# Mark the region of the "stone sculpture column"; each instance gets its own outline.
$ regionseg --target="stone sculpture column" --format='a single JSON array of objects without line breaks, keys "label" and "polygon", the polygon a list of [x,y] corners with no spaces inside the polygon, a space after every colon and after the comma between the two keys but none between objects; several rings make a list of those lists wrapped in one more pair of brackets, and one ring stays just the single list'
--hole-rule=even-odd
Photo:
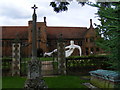
[{"label": "stone sculpture column", "polygon": [[38,90],[42,88],[47,88],[47,86],[46,86],[44,81],[41,75],[41,61],[38,61],[37,58],[37,46],[36,33],[37,29],[36,31],[36,22],[37,18],[36,11],[37,8],[35,4],[32,8],[33,10],[34,8],[33,19],[32,25],[33,23],[32,32],[32,58],[28,63],[28,74],[27,81],[25,83],[25,87],[24,88],[28,90]]},{"label": "stone sculpture column", "polygon": [[12,76],[16,75],[20,75],[20,43],[13,43],[12,46]]},{"label": "stone sculpture column", "polygon": [[63,41],[62,34],[61,34],[59,39],[58,40],[57,46],[58,48],[58,73],[62,75],[65,75],[66,73],[66,66],[65,53],[65,43]]}]

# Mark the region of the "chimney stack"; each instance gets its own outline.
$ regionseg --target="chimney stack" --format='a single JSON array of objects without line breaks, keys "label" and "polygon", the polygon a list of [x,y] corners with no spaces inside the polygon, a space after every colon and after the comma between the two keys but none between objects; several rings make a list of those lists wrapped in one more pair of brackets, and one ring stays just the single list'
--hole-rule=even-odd
[{"label": "chimney stack", "polygon": [[92,21],[92,19],[90,19],[90,28],[93,28]]},{"label": "chimney stack", "polygon": [[46,17],[44,17],[44,21],[46,24]]}]

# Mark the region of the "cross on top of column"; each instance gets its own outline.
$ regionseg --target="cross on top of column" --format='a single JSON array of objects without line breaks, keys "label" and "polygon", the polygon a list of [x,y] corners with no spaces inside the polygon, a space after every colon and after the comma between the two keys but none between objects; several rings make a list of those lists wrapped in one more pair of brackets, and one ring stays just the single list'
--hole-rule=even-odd
[{"label": "cross on top of column", "polygon": [[36,7],[35,3],[34,6],[31,8],[35,10],[34,11],[39,7]]}]

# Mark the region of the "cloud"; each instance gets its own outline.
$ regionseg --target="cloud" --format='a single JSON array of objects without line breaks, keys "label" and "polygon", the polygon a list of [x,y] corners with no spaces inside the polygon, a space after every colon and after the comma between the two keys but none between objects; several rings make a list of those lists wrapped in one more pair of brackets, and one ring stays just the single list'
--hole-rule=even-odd
[{"label": "cloud", "polygon": [[13,19],[17,19],[20,18],[18,19],[29,18],[30,16],[30,14],[26,14],[27,12],[26,13],[20,9],[19,8],[11,7],[5,7],[4,10],[1,10],[2,17],[3,16],[9,17]]},{"label": "cloud", "polygon": [[57,26],[65,26],[80,27],[89,27],[90,25],[90,21],[88,20],[93,19],[93,23],[96,22],[97,19],[93,18],[95,17],[95,14],[93,14],[97,12],[97,9],[89,6],[87,5],[83,7],[80,7],[82,6],[77,3],[78,2],[73,2],[72,2],[70,7],[69,5],[69,9],[68,11],[56,14],[54,14],[51,16],[48,15],[47,17],[48,19],[47,18],[48,22],[49,20],[48,25]]},{"label": "cloud", "polygon": [[73,1],[69,7],[69,10],[61,13],[58,13],[54,12],[52,7],[50,6],[49,5],[51,0],[2,0],[0,4],[0,25],[27,25],[27,22],[32,19],[33,10],[31,8],[35,3],[37,7],[38,5],[38,8],[36,12],[37,14],[37,18],[39,22],[43,21],[43,17],[46,16],[47,18],[47,25],[50,26],[70,26],[89,27],[89,19],[93,19],[93,21],[99,23],[97,19],[95,18],[95,14],[93,14],[97,12],[97,9],[89,6],[87,5],[83,7],[76,2]]},{"label": "cloud", "polygon": [[18,19],[29,18],[30,16],[30,14],[29,9],[28,11],[24,3],[25,2],[18,2],[17,4],[16,0],[13,0],[13,2],[10,2],[10,0],[6,0],[4,1],[0,4],[0,16],[5,16],[9,18],[16,19],[20,18]]}]

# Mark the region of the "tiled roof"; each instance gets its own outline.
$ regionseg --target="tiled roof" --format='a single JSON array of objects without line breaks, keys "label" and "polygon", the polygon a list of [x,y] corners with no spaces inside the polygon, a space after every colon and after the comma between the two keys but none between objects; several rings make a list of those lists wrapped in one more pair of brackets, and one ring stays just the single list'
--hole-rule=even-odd
[{"label": "tiled roof", "polygon": [[68,39],[72,38],[76,39],[79,38],[77,39],[82,38],[83,38],[85,34],[87,31],[87,27],[47,27],[47,38],[50,39],[57,39],[61,33],[63,36],[63,38],[67,38]]},{"label": "tiled roof", "polygon": [[2,39],[15,39],[18,34],[19,39],[28,39],[28,27],[26,26],[3,26],[2,29]]},{"label": "tiled roof", "polygon": [[[47,38],[50,39],[57,39],[61,33],[63,36],[63,38],[72,39],[72,38],[77,39],[84,38],[85,34],[87,31],[87,27],[47,27],[46,30],[47,34]],[[3,26],[2,29],[2,39],[15,39],[17,34],[19,35],[17,36],[21,39],[28,39],[28,26]]]}]

